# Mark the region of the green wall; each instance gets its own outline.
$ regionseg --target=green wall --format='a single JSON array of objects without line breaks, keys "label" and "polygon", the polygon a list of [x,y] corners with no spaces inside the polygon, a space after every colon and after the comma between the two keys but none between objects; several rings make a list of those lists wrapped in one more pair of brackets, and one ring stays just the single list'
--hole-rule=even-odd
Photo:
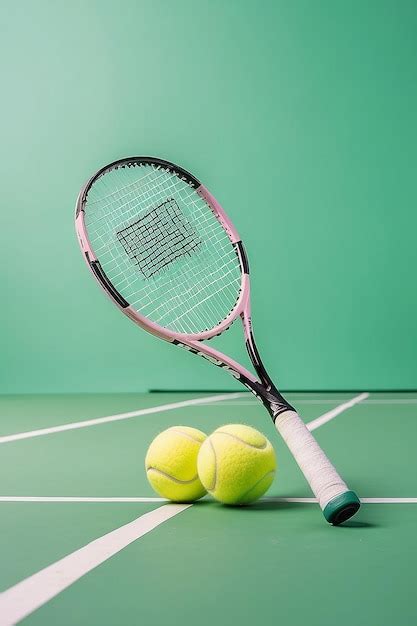
[{"label": "green wall", "polygon": [[[1,90],[1,255],[0,392],[121,391],[155,388],[230,388],[238,386],[222,372],[140,331],[106,300],[84,266],[74,234],[73,207],[81,183],[100,166],[123,155],[144,154],[160,155],[193,171],[214,192],[235,221],[248,247],[253,283],[254,328],[267,364],[284,389],[417,388],[416,191],[417,137],[417,2],[385,1],[148,0],[64,2],[33,0],[3,3],[0,41],[2,65]],[[226,348],[243,359],[238,327],[225,335]]]}]

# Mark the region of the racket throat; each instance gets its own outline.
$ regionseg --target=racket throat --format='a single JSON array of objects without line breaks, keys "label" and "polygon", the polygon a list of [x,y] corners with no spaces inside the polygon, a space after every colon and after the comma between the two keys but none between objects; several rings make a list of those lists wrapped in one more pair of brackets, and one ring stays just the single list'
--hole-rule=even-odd
[{"label": "racket throat", "polygon": [[250,319],[244,320],[244,324],[246,337],[246,348],[253,366],[262,384],[259,387],[259,391],[254,391],[261,399],[274,421],[279,414],[285,411],[294,409],[280,393],[270,377],[262,361],[255,343]]},{"label": "racket throat", "polygon": [[274,423],[278,416],[283,413],[287,411],[295,411],[294,407],[289,403],[275,387],[273,384],[272,388],[266,391],[264,390],[259,394],[262,402],[268,411]]}]

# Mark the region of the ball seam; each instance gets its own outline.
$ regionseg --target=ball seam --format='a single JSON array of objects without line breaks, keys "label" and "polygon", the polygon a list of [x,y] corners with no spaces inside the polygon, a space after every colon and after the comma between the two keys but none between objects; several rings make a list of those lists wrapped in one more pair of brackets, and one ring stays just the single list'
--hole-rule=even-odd
[{"label": "ball seam", "polygon": [[174,427],[175,428],[168,429],[171,431],[169,432],[174,432],[189,439],[194,442],[202,444],[202,440],[196,438],[191,435],[190,434],[183,431],[179,430]]},{"label": "ball seam", "polygon": [[216,488],[217,478],[217,458],[213,443],[211,439],[209,437],[208,441],[213,453],[214,459],[214,472],[213,485],[209,487],[208,486],[206,490],[214,492]]},{"label": "ball seam", "polygon": [[271,475],[274,476],[275,474],[275,470],[272,470],[268,472],[262,477],[243,494],[241,494],[243,495],[239,498],[243,501],[246,495],[256,488],[257,485],[267,477]]},{"label": "ball seam", "polygon": [[146,471],[152,471],[162,475],[163,476],[169,479],[178,484],[190,484],[194,482],[199,478],[198,475],[194,476],[192,479],[188,480],[181,480],[157,468],[153,467],[148,467],[147,466]]},{"label": "ball seam", "polygon": [[217,430],[213,435],[221,434],[226,435],[232,438],[238,442],[243,444],[249,447],[259,450],[264,450],[268,445],[268,440],[265,440],[265,442],[262,446],[258,446],[247,442],[233,434],[223,431]]}]

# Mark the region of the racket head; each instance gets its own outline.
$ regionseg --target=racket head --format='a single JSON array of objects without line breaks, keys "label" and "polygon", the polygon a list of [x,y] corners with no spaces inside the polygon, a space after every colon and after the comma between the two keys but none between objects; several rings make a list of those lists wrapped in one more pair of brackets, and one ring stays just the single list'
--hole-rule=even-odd
[{"label": "racket head", "polygon": [[249,307],[249,288],[248,265],[243,245],[235,228],[218,202],[198,179],[182,168],[168,161],[152,157],[131,157],[116,161],[102,168],[87,181],[79,195],[76,207],[76,231],[85,260],[104,291],[127,316],[146,330],[168,341],[201,341],[222,333]]}]

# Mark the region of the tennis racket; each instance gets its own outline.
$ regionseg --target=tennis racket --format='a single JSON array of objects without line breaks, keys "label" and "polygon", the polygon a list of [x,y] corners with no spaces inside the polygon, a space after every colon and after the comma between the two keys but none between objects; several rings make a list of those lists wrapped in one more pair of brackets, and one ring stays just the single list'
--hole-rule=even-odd
[{"label": "tennis racket", "polygon": [[[170,162],[152,157],[133,157],[116,161],[99,170],[82,188],[76,205],[76,229],[84,257],[95,278],[117,306],[135,323],[158,337],[203,357],[215,365],[225,369],[261,400],[293,455],[317,499],[327,521],[335,525],[345,522],[359,509],[360,501],[354,492],[349,489],[292,406],[283,397],[266,372],[255,343],[251,324],[249,268],[243,244],[235,228],[216,199],[193,175]],[[242,322],[246,347],[257,376],[226,355],[202,342],[224,332],[239,316]]]}]

